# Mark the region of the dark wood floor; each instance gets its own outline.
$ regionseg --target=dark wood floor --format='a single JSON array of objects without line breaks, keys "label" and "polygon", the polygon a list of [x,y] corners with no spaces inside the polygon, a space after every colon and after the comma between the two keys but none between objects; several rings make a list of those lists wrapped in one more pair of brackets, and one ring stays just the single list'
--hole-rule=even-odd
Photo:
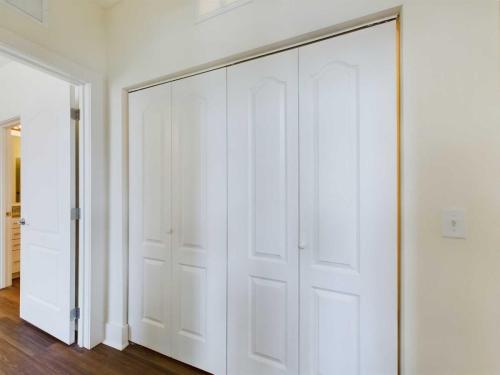
[{"label": "dark wood floor", "polygon": [[69,347],[20,319],[19,314],[19,284],[17,280],[12,288],[0,290],[0,374],[27,374],[31,375],[44,374],[137,374],[141,375],[160,374],[173,374],[184,375],[207,374],[156,353],[138,345],[132,345],[122,352],[103,345],[98,346],[90,351],[79,348],[74,345]]}]

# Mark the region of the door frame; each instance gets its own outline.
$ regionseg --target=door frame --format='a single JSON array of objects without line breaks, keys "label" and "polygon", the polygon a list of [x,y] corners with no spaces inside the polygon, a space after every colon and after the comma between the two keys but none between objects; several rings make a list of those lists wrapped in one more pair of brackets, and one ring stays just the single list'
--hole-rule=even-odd
[{"label": "door frame", "polygon": [[[105,175],[101,170],[106,169],[105,162],[104,127],[105,76],[63,57],[47,48],[32,42],[10,31],[0,27],[0,53],[15,61],[63,80],[75,86],[78,93],[80,114],[79,129],[79,202],[81,215],[78,224],[79,235],[78,250],[79,263],[78,268],[78,305],[80,309],[80,318],[77,323],[77,345],[90,349],[104,341],[104,328],[106,304],[106,290],[105,285],[107,209],[105,198],[106,184]],[[0,218],[0,226],[4,228],[4,214]],[[5,123],[9,119],[0,119]],[[4,281],[2,276],[0,283]]]},{"label": "door frame", "polygon": [[[8,221],[4,213],[8,210],[7,194],[11,193],[11,187],[6,185],[12,177],[7,175],[11,172],[11,166],[8,166],[8,153],[12,147],[8,146],[0,154],[0,237],[0,289],[12,286],[12,277],[9,264],[11,260],[7,244],[7,237],[1,238],[7,231]],[[81,297],[85,291],[82,277],[85,270],[83,262],[76,262],[75,275],[75,294],[78,300],[76,304],[82,310],[82,304],[86,302]],[[8,141],[8,132],[11,127],[17,124],[22,125],[20,114],[16,114],[16,117],[8,119],[0,119],[0,148],[6,146]],[[84,232],[85,228],[83,224],[83,220],[77,220],[78,235],[77,242],[75,240],[75,255],[76,259],[82,259],[85,249]],[[79,164],[75,169],[76,175],[80,176],[82,171],[82,165],[81,161],[84,157],[82,152],[83,148],[81,144],[83,137],[77,137],[76,139],[79,143],[76,148],[80,154],[76,156],[76,160]],[[76,101],[71,100],[72,104],[72,108],[78,109],[83,108],[82,97],[82,85],[75,85]],[[84,332],[83,318],[77,320],[76,327],[78,332]],[[80,207],[84,207],[83,197],[86,195],[81,193],[76,195],[79,199],[78,203]],[[83,192],[82,178],[80,178],[75,186],[79,192]],[[79,346],[83,346],[83,338],[84,335],[77,335],[77,342]]]},{"label": "door frame", "polygon": [[[396,43],[395,47],[396,51],[396,85],[394,89],[396,93],[396,128],[397,140],[394,146],[396,154],[396,176],[397,189],[396,198],[397,212],[396,265],[397,333],[397,371],[401,373],[402,359],[402,315],[401,311],[402,301],[402,200],[401,184],[402,186],[401,157],[402,150],[401,139],[402,118],[401,89],[401,7],[398,6],[340,24],[318,30],[273,44],[261,47],[235,55],[230,56],[169,74],[160,78],[138,83],[122,88],[122,104],[124,111],[121,126],[121,130],[125,136],[124,147],[125,158],[123,171],[126,178],[121,182],[124,190],[123,210],[126,214],[126,226],[125,233],[127,239],[129,235],[129,166],[129,152],[128,145],[130,137],[130,130],[128,114],[129,108],[128,96],[132,93],[223,68],[227,68],[231,66],[321,41],[364,29],[388,22],[395,22]],[[126,313],[126,328],[128,326],[129,270],[129,245],[127,241],[122,253],[125,265],[124,272],[123,308]],[[121,349],[125,348],[128,344],[128,330],[124,330],[120,341],[127,342]]]}]

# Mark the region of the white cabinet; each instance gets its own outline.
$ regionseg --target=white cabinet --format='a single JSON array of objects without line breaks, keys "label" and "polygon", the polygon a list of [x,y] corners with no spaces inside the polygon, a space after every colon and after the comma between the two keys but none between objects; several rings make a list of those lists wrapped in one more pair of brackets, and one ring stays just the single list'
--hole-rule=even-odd
[{"label": "white cabinet", "polygon": [[131,340],[217,375],[347,374],[397,374],[397,185],[397,70],[395,21],[369,28],[130,94],[130,282],[129,319]]},{"label": "white cabinet", "polygon": [[228,68],[228,134],[229,152],[228,239],[229,253],[228,368],[230,374],[285,374],[298,372],[298,240],[298,50],[292,50]]}]

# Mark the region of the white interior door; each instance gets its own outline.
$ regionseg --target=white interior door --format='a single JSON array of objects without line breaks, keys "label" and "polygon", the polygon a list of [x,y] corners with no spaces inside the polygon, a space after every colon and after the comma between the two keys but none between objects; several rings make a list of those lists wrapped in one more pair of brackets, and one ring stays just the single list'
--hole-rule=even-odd
[{"label": "white interior door", "polygon": [[301,374],[350,374],[385,375],[397,373],[397,136],[396,109],[396,31],[394,21],[300,48],[300,155],[301,239],[303,250],[301,254]]},{"label": "white interior door", "polygon": [[226,362],[227,232],[226,91],[226,69],[221,69],[174,82],[172,86],[173,166],[173,296],[171,303],[173,324],[172,357],[218,375],[226,374]]},{"label": "white interior door", "polygon": [[171,355],[171,322],[170,318],[171,264],[171,100],[171,84],[167,84],[129,94],[129,200],[129,314],[130,340],[166,355]]},{"label": "white interior door", "polygon": [[73,99],[73,88],[65,82],[59,81],[53,84],[50,98],[42,103],[32,103],[36,108],[21,115],[22,135],[21,157],[22,161],[22,215],[25,221],[21,231],[21,299],[20,308],[21,318],[29,322],[68,344],[73,343],[75,338],[75,323],[70,314],[75,305],[75,222],[71,220],[71,212],[75,199],[75,124],[72,123],[70,110]]},{"label": "white interior door", "polygon": [[228,373],[232,375],[277,374],[298,374],[298,311],[299,307],[298,282],[298,66],[298,50],[291,50],[286,52],[255,60],[228,68],[228,135],[229,145],[228,246],[229,250],[228,339]]}]

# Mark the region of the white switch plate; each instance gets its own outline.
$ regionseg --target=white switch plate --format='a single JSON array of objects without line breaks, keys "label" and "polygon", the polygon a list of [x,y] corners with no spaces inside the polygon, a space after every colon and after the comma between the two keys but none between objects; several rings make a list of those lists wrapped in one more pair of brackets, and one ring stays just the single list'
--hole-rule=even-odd
[{"label": "white switch plate", "polygon": [[442,211],[442,233],[443,237],[452,238],[459,238],[464,239],[466,238],[465,217],[465,211],[460,209],[447,209]]}]

